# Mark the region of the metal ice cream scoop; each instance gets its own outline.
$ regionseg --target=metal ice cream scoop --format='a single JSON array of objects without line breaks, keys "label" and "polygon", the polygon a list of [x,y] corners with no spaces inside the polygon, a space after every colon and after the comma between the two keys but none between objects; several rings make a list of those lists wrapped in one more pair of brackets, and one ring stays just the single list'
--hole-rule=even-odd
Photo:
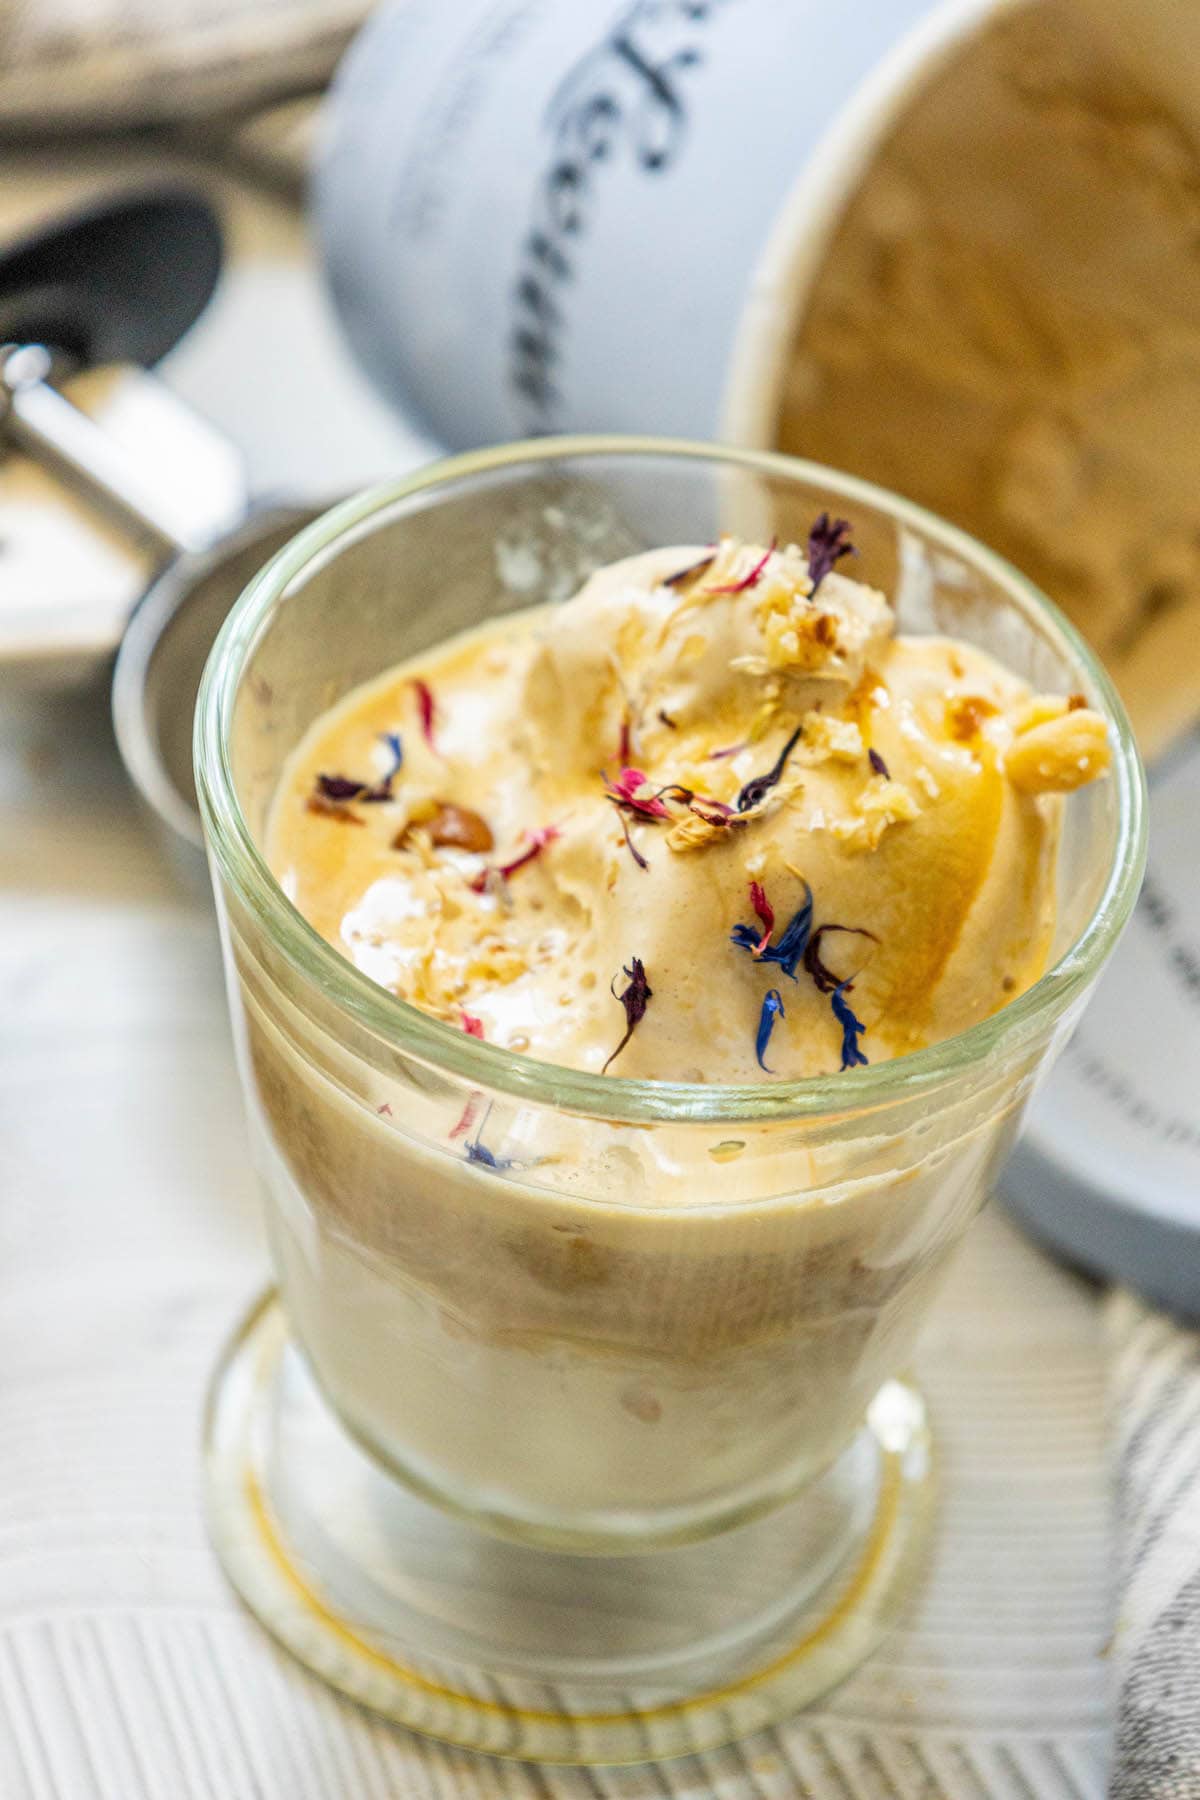
[{"label": "metal ice cream scoop", "polygon": [[[215,430],[176,399],[146,368],[174,344],[207,303],[220,269],[220,225],[205,198],[173,187],[125,195],[62,221],[0,254],[0,443],[6,442],[62,478],[139,546],[148,546],[160,566],[126,627],[114,670],[113,713],[120,754],[141,796],[188,856],[203,844],[192,773],[191,724],[200,678],[211,644],[236,597],[259,567],[321,509],[306,504],[251,507],[240,455]],[[100,365],[126,367],[121,403],[129,426],[144,420],[148,440],[167,417],[175,453],[166,469],[120,442],[69,400],[56,385],[64,374]]]}]

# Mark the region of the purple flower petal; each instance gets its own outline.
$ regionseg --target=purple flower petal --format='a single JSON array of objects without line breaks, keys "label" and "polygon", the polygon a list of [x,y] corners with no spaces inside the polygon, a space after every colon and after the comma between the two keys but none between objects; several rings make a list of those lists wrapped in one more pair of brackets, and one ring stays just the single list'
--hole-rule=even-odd
[{"label": "purple flower petal", "polygon": [[644,1016],[653,991],[648,984],[643,963],[639,957],[631,957],[631,965],[623,967],[623,972],[629,979],[627,988],[619,995],[615,994],[615,976],[614,981],[614,998],[618,999],[624,1008],[627,1022],[625,1031],[620,1041],[604,1063],[602,1073],[606,1073],[609,1067],[629,1041],[635,1028]]},{"label": "purple flower petal", "polygon": [[812,586],[809,598],[813,597],[824,578],[832,571],[838,561],[847,556],[857,554],[856,548],[847,541],[852,526],[845,519],[831,520],[828,512],[821,512],[810,530],[807,549],[810,579]]}]

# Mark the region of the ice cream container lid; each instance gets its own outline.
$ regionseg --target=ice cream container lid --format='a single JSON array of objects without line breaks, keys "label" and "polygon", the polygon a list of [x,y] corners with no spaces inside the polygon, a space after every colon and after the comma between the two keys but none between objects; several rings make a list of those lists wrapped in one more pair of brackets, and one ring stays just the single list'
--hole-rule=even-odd
[{"label": "ice cream container lid", "polygon": [[1200,733],[1195,733],[1149,773],[1150,854],[1145,887],[1119,950],[1103,975],[1081,1024],[1033,1101],[1021,1141],[1002,1178],[1002,1195],[1016,1214],[1040,1239],[1096,1275],[1131,1283],[1156,1301],[1188,1317],[1200,1318],[1200,916],[1195,885],[1200,811]]}]

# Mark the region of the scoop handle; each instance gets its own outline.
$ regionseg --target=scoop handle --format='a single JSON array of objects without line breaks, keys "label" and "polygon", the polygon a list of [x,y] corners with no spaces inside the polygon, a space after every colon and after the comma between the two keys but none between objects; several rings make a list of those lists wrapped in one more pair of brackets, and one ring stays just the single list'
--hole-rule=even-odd
[{"label": "scoop handle", "polygon": [[[118,193],[56,220],[16,243],[0,246],[0,449],[5,440],[53,470],[140,540],[148,540],[164,555],[205,547],[244,519],[248,502],[242,461],[233,447],[146,371],[194,322],[212,293],[221,265],[220,225],[205,195],[165,185],[142,192]],[[72,369],[119,365],[122,372],[118,396],[127,424],[120,438],[83,413],[53,383],[59,365]],[[146,440],[144,456],[126,447]]]},{"label": "scoop handle", "polygon": [[135,458],[47,381],[51,360],[42,345],[7,346],[0,354],[0,427],[14,446],[37,461],[57,469],[91,498],[116,511],[126,525],[168,555],[204,546],[205,528],[187,524],[142,475]]}]

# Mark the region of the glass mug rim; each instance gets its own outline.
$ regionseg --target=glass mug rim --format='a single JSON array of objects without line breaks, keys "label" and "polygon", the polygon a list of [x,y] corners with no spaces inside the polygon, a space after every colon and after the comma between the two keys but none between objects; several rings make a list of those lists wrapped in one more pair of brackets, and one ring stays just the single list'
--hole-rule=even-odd
[{"label": "glass mug rim", "polygon": [[[267,562],[235,602],[208,659],[197,705],[195,729],[196,784],[213,871],[227,881],[301,980],[387,1047],[479,1087],[616,1123],[748,1124],[834,1118],[843,1121],[928,1093],[995,1057],[1018,1055],[1047,1031],[1099,970],[1133,910],[1146,854],[1145,780],[1125,708],[1100,660],[1058,608],[1008,561],[929,511],[870,482],[804,459],[713,444],[620,435],[588,435],[529,439],[438,460],[408,476],[375,485],[326,511]],[[1005,591],[1018,608],[1048,624],[1080,666],[1111,727],[1117,824],[1111,862],[1095,910],[1074,941],[1024,994],[967,1030],[921,1050],[852,1071],[764,1084],[697,1084],[605,1076],[550,1063],[482,1041],[421,1011],[371,980],[316,931],[283,892],[257,846],[238,799],[229,752],[234,706],[249,657],[286,598],[289,586],[398,502],[482,474],[544,463],[624,457],[715,464],[817,487],[849,510],[861,503],[915,529],[936,547],[965,561]]]}]

